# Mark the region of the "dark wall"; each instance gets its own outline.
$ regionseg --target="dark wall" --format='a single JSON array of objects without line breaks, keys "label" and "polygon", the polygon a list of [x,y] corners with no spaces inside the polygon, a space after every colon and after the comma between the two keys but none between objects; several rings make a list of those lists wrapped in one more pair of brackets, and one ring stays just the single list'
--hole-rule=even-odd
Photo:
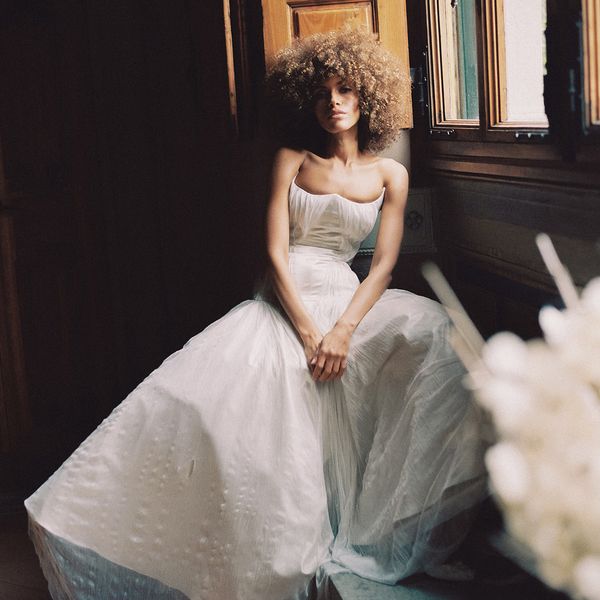
[{"label": "dark wall", "polygon": [[[186,340],[238,302],[249,297],[261,266],[262,219],[269,159],[269,147],[255,137],[240,141],[233,131],[229,111],[222,3],[193,0],[122,0],[111,2],[17,0],[3,4],[0,25],[0,76],[4,90],[0,102],[0,138],[5,176],[1,218],[13,235],[16,279],[14,289],[22,325],[25,371],[32,427],[3,465],[12,464],[12,478],[21,488],[46,475],[138,382]],[[23,462],[30,478],[16,474]]]}]

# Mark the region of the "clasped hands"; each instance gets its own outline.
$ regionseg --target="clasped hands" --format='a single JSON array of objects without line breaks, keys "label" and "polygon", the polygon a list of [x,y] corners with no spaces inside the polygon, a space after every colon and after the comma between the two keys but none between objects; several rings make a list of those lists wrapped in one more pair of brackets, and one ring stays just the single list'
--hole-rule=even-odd
[{"label": "clasped hands", "polygon": [[351,336],[351,331],[337,324],[333,329],[323,336],[318,332],[314,332],[303,339],[305,354],[314,380],[321,382],[329,381],[341,378],[346,368]]}]

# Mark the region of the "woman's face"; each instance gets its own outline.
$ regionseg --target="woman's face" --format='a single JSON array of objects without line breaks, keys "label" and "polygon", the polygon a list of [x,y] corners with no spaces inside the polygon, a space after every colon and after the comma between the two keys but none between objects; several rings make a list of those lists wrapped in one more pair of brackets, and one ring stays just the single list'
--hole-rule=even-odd
[{"label": "woman's face", "polygon": [[314,112],[319,125],[330,134],[338,133],[349,130],[357,124],[360,117],[359,102],[359,97],[354,87],[336,75],[324,81],[317,86],[314,95]]}]

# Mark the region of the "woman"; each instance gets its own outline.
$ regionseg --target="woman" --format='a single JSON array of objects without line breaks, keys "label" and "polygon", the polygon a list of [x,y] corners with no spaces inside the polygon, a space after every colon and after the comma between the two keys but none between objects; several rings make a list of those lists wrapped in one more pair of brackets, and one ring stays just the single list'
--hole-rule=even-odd
[{"label": "woman", "polygon": [[[408,178],[403,166],[372,154],[394,138],[409,90],[390,56],[366,34],[347,32],[316,36],[284,52],[269,71],[269,88],[276,93],[287,130],[305,149],[282,148],[275,157],[267,221],[267,246],[272,268],[270,283],[256,300],[244,302],[194,338],[149,375],[27,502],[32,532],[54,598],[162,598],[224,600],[280,600],[306,598],[313,580],[322,591],[327,573],[345,569],[387,584],[444,562],[464,536],[471,511],[485,490],[477,412],[460,383],[464,372],[447,342],[448,322],[439,304],[403,291],[386,289],[399,251]],[[381,223],[370,273],[360,285],[348,264],[382,209]]]}]

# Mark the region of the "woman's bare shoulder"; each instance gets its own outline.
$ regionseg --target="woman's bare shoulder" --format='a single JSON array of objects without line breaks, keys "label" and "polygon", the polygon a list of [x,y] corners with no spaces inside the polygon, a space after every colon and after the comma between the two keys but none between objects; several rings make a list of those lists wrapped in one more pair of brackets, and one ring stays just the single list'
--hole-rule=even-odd
[{"label": "woman's bare shoulder", "polygon": [[297,171],[304,161],[307,155],[307,151],[286,147],[281,147],[275,153],[273,162],[275,168],[284,169],[284,170],[293,169]]},{"label": "woman's bare shoulder", "polygon": [[378,159],[378,167],[382,177],[385,188],[394,187],[408,187],[408,172],[405,166],[394,159],[382,157]]}]

